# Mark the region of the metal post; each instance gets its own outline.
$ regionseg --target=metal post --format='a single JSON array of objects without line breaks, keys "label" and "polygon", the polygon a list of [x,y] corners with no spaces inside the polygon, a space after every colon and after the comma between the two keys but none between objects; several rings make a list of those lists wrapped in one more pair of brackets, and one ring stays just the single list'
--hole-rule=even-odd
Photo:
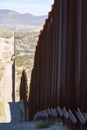
[{"label": "metal post", "polygon": [[14,57],[13,62],[12,71],[13,75],[12,73],[13,77],[12,76],[13,79],[13,87],[12,85],[13,89],[12,98],[13,98],[13,102],[15,102],[15,31],[14,34]]}]

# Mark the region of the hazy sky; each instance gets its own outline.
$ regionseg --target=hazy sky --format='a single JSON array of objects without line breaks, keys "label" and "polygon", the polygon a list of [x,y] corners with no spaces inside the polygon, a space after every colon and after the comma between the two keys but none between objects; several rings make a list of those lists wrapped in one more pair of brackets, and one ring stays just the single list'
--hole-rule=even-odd
[{"label": "hazy sky", "polygon": [[0,9],[8,9],[17,11],[21,13],[30,13],[36,15],[46,15],[49,13],[47,12],[51,10],[51,5],[53,4],[54,0],[0,0]]}]

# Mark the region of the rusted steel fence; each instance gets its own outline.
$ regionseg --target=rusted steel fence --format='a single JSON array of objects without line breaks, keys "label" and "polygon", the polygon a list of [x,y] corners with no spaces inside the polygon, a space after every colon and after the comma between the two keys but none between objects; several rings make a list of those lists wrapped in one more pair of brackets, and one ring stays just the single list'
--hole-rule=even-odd
[{"label": "rusted steel fence", "polygon": [[22,71],[22,75],[20,85],[20,100],[23,101],[24,101],[25,111],[25,121],[29,120],[28,119],[27,116],[28,118],[27,114],[28,116],[28,104],[27,106],[28,102],[28,88],[27,79],[27,75],[25,69]]},{"label": "rusted steel fence", "polygon": [[46,21],[42,31],[41,31],[36,49],[36,51],[34,63],[34,67],[32,73],[30,89],[30,95],[28,103],[29,113],[29,120],[32,120],[33,115],[38,111],[43,110],[47,108],[53,108],[58,106],[63,107],[64,105],[67,109],[71,109],[73,111],[77,109],[78,106],[84,113],[87,109],[87,12],[87,0],[55,0],[54,4],[52,6],[52,11],[48,14],[48,18]]}]

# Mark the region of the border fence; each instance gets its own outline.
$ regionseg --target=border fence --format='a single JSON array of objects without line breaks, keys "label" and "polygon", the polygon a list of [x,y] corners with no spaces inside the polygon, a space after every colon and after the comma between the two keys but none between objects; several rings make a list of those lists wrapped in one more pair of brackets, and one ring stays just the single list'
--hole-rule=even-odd
[{"label": "border fence", "polygon": [[34,67],[32,71],[30,90],[30,95],[28,103],[29,113],[29,120],[32,120],[36,112],[47,109],[48,108],[55,108],[59,106],[62,108],[64,107],[71,110],[74,114],[78,107],[81,111],[83,113],[87,112],[87,12],[87,0],[55,0],[51,11],[48,15],[48,19],[46,19],[45,24],[43,27],[43,29],[40,33],[38,43],[36,47],[36,50],[34,63]]}]

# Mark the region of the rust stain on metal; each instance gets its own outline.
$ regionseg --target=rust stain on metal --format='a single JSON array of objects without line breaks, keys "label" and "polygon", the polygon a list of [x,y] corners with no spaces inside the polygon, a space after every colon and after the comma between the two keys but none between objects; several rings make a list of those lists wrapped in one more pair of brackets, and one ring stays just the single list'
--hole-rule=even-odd
[{"label": "rust stain on metal", "polygon": [[87,16],[85,12],[87,12],[87,0],[55,0],[53,7],[52,5],[52,10],[49,14],[49,16],[45,23],[45,24],[42,31],[41,31],[37,47],[36,48],[36,52],[35,56],[34,67],[32,72],[31,85],[30,95],[28,103],[29,113],[29,120],[32,120],[33,115],[38,111],[43,110],[47,108],[53,108],[58,106],[63,107],[64,105],[67,109],[71,109],[73,111],[77,109],[78,106],[82,111],[86,111],[87,107]]}]

